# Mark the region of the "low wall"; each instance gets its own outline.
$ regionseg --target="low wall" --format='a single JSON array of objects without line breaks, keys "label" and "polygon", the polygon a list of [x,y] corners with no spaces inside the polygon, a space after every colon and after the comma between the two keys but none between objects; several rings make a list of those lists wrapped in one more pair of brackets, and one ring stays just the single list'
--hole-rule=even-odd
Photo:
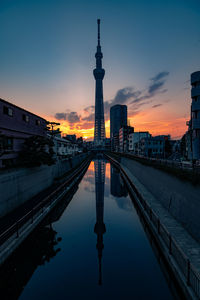
[{"label": "low wall", "polygon": [[22,204],[36,195],[43,190],[51,186],[56,178],[60,177],[73,168],[79,165],[87,156],[87,154],[82,154],[69,159],[59,161],[55,164],[51,166],[44,166],[33,168],[28,168],[20,169],[12,171],[7,171],[0,174],[0,217],[2,217],[10,212]]}]

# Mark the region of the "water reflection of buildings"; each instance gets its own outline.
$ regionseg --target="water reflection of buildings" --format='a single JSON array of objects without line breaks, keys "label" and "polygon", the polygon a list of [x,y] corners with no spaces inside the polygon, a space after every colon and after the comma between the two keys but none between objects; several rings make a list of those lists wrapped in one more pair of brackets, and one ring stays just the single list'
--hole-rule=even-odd
[{"label": "water reflection of buildings", "polygon": [[103,240],[103,235],[106,231],[106,229],[103,218],[104,218],[104,195],[105,175],[105,162],[102,160],[97,160],[94,162],[95,168],[95,181],[96,201],[96,222],[95,226],[94,231],[97,235],[97,242],[96,247],[98,251],[99,269],[99,285],[103,284],[102,283],[102,267],[101,269],[102,252],[104,247]]},{"label": "water reflection of buildings", "polygon": [[122,180],[119,172],[116,168],[111,165],[110,174],[111,181],[110,184],[110,193],[115,197],[127,197],[128,193],[123,181]]}]

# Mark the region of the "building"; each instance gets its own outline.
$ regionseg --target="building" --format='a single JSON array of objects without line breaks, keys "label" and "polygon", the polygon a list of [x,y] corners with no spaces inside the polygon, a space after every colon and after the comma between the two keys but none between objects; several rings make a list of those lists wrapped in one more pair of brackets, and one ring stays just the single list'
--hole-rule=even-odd
[{"label": "building", "polygon": [[133,154],[139,155],[139,142],[142,138],[151,137],[151,134],[150,133],[146,131],[147,132],[136,132],[130,133],[128,137],[129,143],[128,142],[129,147],[129,151],[135,153]]},{"label": "building", "polygon": [[188,127],[187,140],[186,142],[188,150],[187,149],[188,155],[188,159],[196,160],[200,160],[200,71],[198,71],[191,74],[191,83],[192,87],[191,92],[192,101],[191,108],[191,120],[186,124],[190,127]]},{"label": "building", "polygon": [[112,150],[118,151],[119,149],[119,131],[121,127],[126,126],[127,126],[127,106],[125,105],[120,105],[119,104],[112,106],[110,109],[110,132],[111,146]]},{"label": "building", "polygon": [[96,82],[95,104],[95,114],[94,135],[94,142],[95,146],[104,146],[105,138],[105,124],[104,115],[103,94],[103,79],[105,74],[105,70],[102,67],[102,61],[103,55],[101,51],[100,40],[100,19],[97,20],[98,28],[98,40],[97,51],[95,55],[96,61],[96,67],[93,72]]},{"label": "building", "polygon": [[21,149],[25,139],[34,136],[47,136],[47,121],[39,116],[32,113],[9,102],[2,99],[0,99],[0,167],[7,167],[13,165],[18,155],[18,153]]},{"label": "building", "polygon": [[161,135],[159,136],[152,137],[148,137],[142,138],[139,142],[139,154],[147,157],[158,158],[165,158],[165,144],[170,138],[170,136],[168,135]]},{"label": "building", "polygon": [[110,152],[111,146],[110,138],[106,138],[105,141],[105,148],[108,152],[109,150]]},{"label": "building", "polygon": [[[81,152],[81,150],[79,148],[77,143],[75,142],[73,142],[65,137],[65,138],[60,137],[56,136],[54,136],[53,139],[54,144],[53,149],[55,156],[58,159],[62,159],[67,158],[67,157],[76,155],[76,154]],[[49,137],[51,138],[50,135]]]},{"label": "building", "polygon": [[66,135],[66,138],[72,141],[72,142],[76,142],[76,135],[75,134],[73,135]]},{"label": "building", "polygon": [[122,126],[119,130],[119,151],[122,152],[127,152],[129,148],[129,141],[128,137],[129,135],[130,134],[134,132],[134,128],[130,126]]}]

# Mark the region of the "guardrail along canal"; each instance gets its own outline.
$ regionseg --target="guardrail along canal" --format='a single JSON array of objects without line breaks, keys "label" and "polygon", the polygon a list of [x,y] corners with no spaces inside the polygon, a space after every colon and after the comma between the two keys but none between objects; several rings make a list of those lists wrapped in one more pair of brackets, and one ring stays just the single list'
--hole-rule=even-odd
[{"label": "guardrail along canal", "polygon": [[6,299],[49,299],[155,299],[174,299],[176,293],[176,299],[181,299],[175,291],[175,287],[169,288],[173,282],[163,263],[157,251],[149,241],[133,204],[118,172],[110,163],[102,159],[92,161],[76,192],[67,207],[64,198],[52,214],[50,224],[43,224],[25,241],[0,270],[1,290],[8,295]]}]

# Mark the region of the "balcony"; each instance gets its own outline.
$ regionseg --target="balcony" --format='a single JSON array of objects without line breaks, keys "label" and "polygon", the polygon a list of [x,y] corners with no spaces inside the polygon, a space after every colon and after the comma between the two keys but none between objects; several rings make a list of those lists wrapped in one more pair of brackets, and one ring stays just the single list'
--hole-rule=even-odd
[{"label": "balcony", "polygon": [[193,97],[200,96],[200,87],[194,87],[196,88],[192,88],[191,91],[191,97]]},{"label": "balcony", "polygon": [[200,119],[193,119],[192,122],[192,129],[200,129]]},{"label": "balcony", "polygon": [[196,82],[200,81],[200,72],[198,71],[191,74],[191,82],[192,84]]},{"label": "balcony", "polygon": [[200,101],[195,102],[194,100],[192,103],[192,111],[196,111],[200,110]]}]

